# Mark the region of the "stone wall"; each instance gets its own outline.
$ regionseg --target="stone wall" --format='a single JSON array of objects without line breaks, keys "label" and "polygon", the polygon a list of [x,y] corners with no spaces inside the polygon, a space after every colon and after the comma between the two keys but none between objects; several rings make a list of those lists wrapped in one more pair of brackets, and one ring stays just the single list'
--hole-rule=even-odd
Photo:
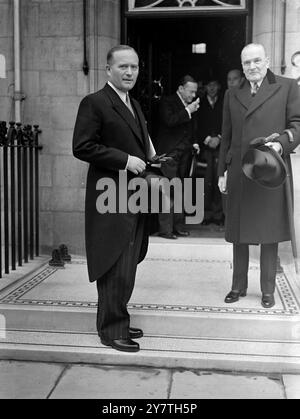
[{"label": "stone wall", "polygon": [[[271,60],[271,68],[276,74],[281,74],[281,63],[283,47],[282,46],[284,23],[284,0],[254,0],[253,29],[253,41],[264,45]],[[294,52],[300,50],[300,0],[285,0],[286,6],[286,29],[285,52],[285,61],[287,66],[285,76],[291,76],[292,72],[291,57]]]},{"label": "stone wall", "polygon": [[[83,60],[83,1],[73,0],[26,0],[21,3],[21,42],[22,92],[27,96],[22,105],[22,122],[27,124],[38,123],[42,129],[41,140],[43,147],[40,158],[41,238],[42,251],[47,253],[61,243],[67,244],[71,253],[84,254],[84,202],[87,165],[75,159],[72,155],[72,135],[79,102],[85,95],[102,87],[105,82],[105,73],[106,53],[109,48],[119,42],[120,24],[120,2],[112,0],[89,0],[87,15],[87,41],[90,70],[89,76],[85,76],[82,70]],[[0,0],[0,53],[5,55],[7,62],[7,79],[0,79],[1,112],[0,120],[14,120],[12,93],[13,88],[13,2],[9,0]]]},{"label": "stone wall", "polygon": [[13,87],[12,85],[13,81],[13,11],[12,2],[9,0],[0,0],[0,54],[4,55],[6,63],[6,79],[0,79],[0,120],[9,121],[13,116],[13,99],[12,101]]}]

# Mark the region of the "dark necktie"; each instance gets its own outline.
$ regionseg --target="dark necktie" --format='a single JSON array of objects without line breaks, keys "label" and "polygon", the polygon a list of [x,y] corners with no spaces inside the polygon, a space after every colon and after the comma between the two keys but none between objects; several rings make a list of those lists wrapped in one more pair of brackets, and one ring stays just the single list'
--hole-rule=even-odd
[{"label": "dark necktie", "polygon": [[131,112],[134,118],[135,118],[135,114],[133,109],[131,103],[128,92],[126,95],[126,105]]},{"label": "dark necktie", "polygon": [[252,87],[251,90],[251,95],[254,96],[256,95],[259,89],[258,83],[256,82],[255,82]]}]

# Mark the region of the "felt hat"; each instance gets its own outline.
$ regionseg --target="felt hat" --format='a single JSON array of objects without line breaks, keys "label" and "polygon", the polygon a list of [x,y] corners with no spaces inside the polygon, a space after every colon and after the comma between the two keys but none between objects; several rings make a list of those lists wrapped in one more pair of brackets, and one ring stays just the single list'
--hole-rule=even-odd
[{"label": "felt hat", "polygon": [[273,149],[265,145],[266,138],[260,137],[253,140],[250,145],[242,160],[242,169],[246,177],[256,182],[262,186],[272,189],[281,186],[285,181],[287,173],[285,164],[281,156]]}]

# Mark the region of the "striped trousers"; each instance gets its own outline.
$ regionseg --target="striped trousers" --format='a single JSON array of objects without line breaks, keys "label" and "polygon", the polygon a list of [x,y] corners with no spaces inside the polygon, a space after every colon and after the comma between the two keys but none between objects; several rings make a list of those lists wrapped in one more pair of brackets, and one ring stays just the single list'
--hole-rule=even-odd
[{"label": "striped trousers", "polygon": [[137,214],[131,238],[127,248],[123,252],[117,261],[104,276],[97,280],[98,301],[97,320],[97,327],[98,335],[106,340],[125,339],[129,337],[130,316],[127,309],[127,305],[132,294],[135,282],[135,277],[144,233],[145,221],[145,215]]}]

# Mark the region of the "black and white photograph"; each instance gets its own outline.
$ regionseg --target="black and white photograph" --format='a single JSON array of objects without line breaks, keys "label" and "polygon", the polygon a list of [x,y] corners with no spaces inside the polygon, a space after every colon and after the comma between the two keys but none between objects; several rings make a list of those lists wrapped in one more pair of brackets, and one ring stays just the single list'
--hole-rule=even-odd
[{"label": "black and white photograph", "polygon": [[[300,399],[300,0],[0,0],[0,400],[94,400],[86,407],[88,416],[201,415],[204,401],[218,399],[281,400]],[[77,405],[68,405],[69,413],[76,413]]]}]

